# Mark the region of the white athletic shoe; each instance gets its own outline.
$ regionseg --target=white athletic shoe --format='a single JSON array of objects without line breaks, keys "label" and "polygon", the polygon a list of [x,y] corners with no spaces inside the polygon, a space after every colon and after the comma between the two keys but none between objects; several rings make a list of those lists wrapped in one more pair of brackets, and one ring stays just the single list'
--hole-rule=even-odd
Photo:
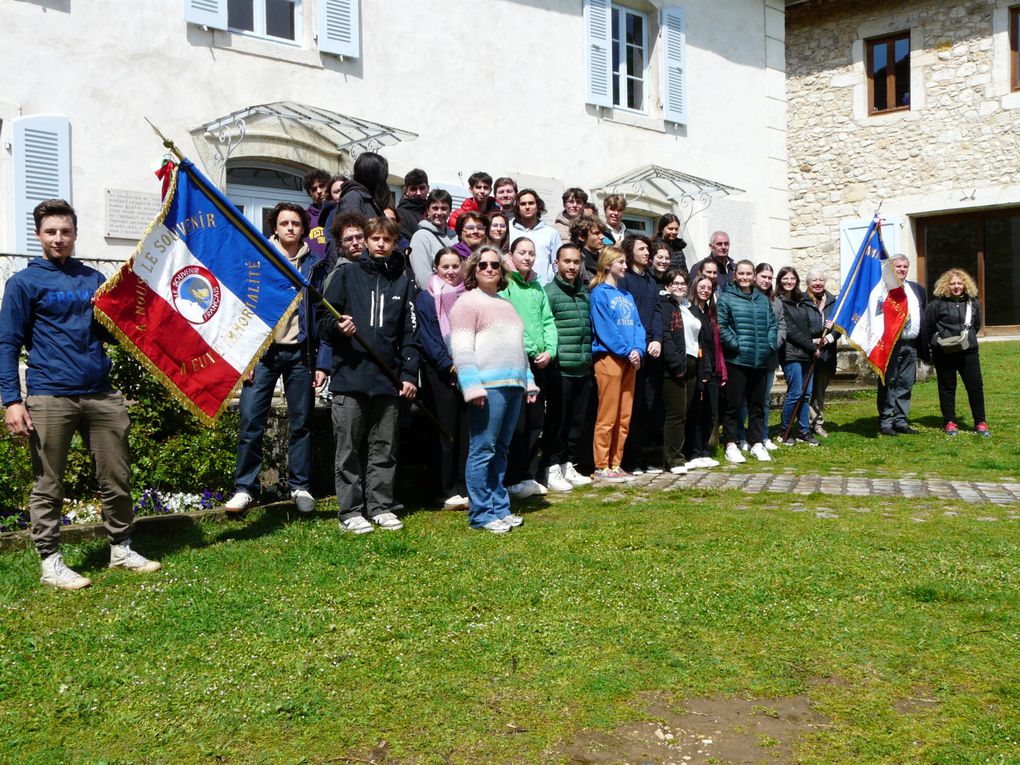
[{"label": "white athletic shoe", "polygon": [[512,528],[516,528],[524,524],[524,519],[522,516],[514,514],[510,514],[500,519],[503,523]]},{"label": "white athletic shoe", "polygon": [[505,522],[505,519],[495,519],[481,526],[472,527],[472,528],[489,532],[495,534],[503,534],[511,532],[513,528],[512,526]]},{"label": "white athletic shoe", "polygon": [[573,484],[567,480],[563,474],[561,465],[551,465],[548,471],[547,482],[547,486],[549,490],[560,492],[567,492],[573,490]]},{"label": "white athletic shoe", "polygon": [[41,583],[67,590],[76,590],[88,587],[92,583],[90,579],[82,576],[68,567],[64,563],[61,553],[56,552],[41,561]]},{"label": "white athletic shoe", "polygon": [[575,486],[588,485],[592,483],[593,478],[579,474],[571,462],[567,462],[562,467],[562,473],[564,477],[568,481]]},{"label": "white athletic shoe", "polygon": [[403,529],[404,525],[394,513],[389,512],[385,512],[371,517],[370,521],[383,530],[394,531]]},{"label": "white athletic shoe", "polygon": [[712,458],[708,457],[700,458],[700,466],[707,469],[717,467],[720,465],[720,462]]},{"label": "white athletic shoe", "polygon": [[762,443],[766,450],[773,451],[779,449],[779,446],[775,443],[769,438],[766,438]]},{"label": "white athletic shoe", "polygon": [[224,509],[228,512],[240,513],[249,507],[253,501],[253,497],[246,492],[238,490],[224,505]]},{"label": "white athletic shoe", "polygon": [[772,461],[771,456],[763,444],[757,443],[751,448],[750,452],[758,461],[767,462]]},{"label": "white athletic shoe", "polygon": [[444,501],[443,506],[445,510],[456,510],[467,509],[471,501],[466,497],[459,495],[453,495]]},{"label": "white athletic shoe", "polygon": [[298,489],[291,492],[291,496],[295,503],[297,510],[302,513],[308,514],[314,512],[315,508],[315,501],[312,495],[306,489]]},{"label": "white athletic shoe", "polygon": [[148,559],[131,549],[129,540],[121,544],[111,544],[110,568],[120,568],[140,573],[151,573],[161,569],[161,563]]},{"label": "white athletic shoe", "polygon": [[670,473],[676,475],[686,475],[688,471],[688,467],[685,465],[677,465],[670,468]]},{"label": "white athletic shoe", "polygon": [[728,462],[736,464],[745,463],[746,459],[741,452],[737,444],[731,443],[726,447],[725,454],[725,458]]},{"label": "white athletic shoe", "polygon": [[508,487],[508,492],[511,497],[518,499],[523,499],[540,494],[536,487],[540,486],[534,481],[525,480]]},{"label": "white athletic shoe", "polygon": [[373,525],[361,515],[357,515],[345,520],[339,520],[340,531],[351,533],[358,535],[370,533],[374,531]]}]

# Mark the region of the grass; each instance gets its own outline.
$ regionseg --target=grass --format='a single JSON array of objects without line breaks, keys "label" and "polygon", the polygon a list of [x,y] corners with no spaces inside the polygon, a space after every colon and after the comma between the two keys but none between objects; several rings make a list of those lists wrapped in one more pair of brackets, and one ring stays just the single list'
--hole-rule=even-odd
[{"label": "grass", "polygon": [[[146,577],[104,570],[106,547],[98,542],[70,549],[69,560],[97,580],[91,589],[72,595],[40,588],[34,553],[0,556],[0,761],[24,763],[321,763],[371,759],[371,749],[385,739],[389,762],[556,762],[555,747],[580,729],[609,728],[643,716],[639,698],[653,690],[679,703],[684,697],[737,695],[758,700],[805,692],[832,724],[800,742],[797,758],[807,763],[1014,762],[1020,736],[1020,601],[1016,509],[930,501],[641,491],[606,488],[534,509],[523,528],[503,539],[469,531],[459,513],[412,513],[403,533],[342,537],[330,512],[294,521],[279,511],[254,511],[246,521],[207,525],[138,545],[164,560],[165,571]],[[919,685],[938,703],[913,716],[895,711],[897,701],[914,696]]]}]

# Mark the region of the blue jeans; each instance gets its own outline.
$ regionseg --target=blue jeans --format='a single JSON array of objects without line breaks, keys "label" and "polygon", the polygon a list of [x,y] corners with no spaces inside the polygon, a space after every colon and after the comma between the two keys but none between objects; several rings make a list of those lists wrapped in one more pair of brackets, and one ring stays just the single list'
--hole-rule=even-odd
[{"label": "blue jeans", "polygon": [[311,417],[313,402],[312,375],[300,345],[279,345],[273,344],[255,367],[253,382],[243,384],[239,406],[240,418],[238,451],[235,479],[236,488],[256,497],[260,494],[259,474],[262,466],[263,456],[262,442],[277,380],[283,378],[290,432],[288,456],[288,484],[291,490],[309,489],[311,466]]},{"label": "blue jeans", "polygon": [[485,406],[479,407],[472,402],[468,403],[469,446],[465,476],[470,503],[469,514],[469,524],[473,527],[479,527],[510,514],[510,498],[503,481],[507,466],[509,447],[521,408],[524,390],[518,387],[486,388],[487,398]]},{"label": "blue jeans", "polygon": [[[790,422],[797,403],[800,398],[810,363],[806,361],[794,361],[783,365],[784,376],[787,384],[787,391],[783,406],[780,433],[785,432]],[[795,432],[801,435],[810,431],[810,411],[809,404],[811,393],[812,381],[809,381],[798,415],[799,430]],[[791,429],[791,434],[795,433]]]}]

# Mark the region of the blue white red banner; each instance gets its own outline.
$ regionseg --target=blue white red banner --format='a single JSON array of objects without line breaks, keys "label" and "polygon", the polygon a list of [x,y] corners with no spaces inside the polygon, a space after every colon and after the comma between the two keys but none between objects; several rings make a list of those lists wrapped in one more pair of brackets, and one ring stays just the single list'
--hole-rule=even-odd
[{"label": "blue white red banner", "polygon": [[862,353],[869,364],[884,382],[885,371],[893,348],[899,338],[908,316],[907,298],[904,284],[895,274],[881,238],[881,221],[876,214],[840,290],[832,323],[843,331],[850,343]]},{"label": "blue white red banner", "polygon": [[125,265],[96,293],[95,316],[166,386],[173,396],[207,425],[211,425],[271,342],[275,328],[295,310],[300,299],[299,287],[307,282],[244,216],[185,158],[179,167],[167,165],[162,172],[170,172],[162,209]]}]

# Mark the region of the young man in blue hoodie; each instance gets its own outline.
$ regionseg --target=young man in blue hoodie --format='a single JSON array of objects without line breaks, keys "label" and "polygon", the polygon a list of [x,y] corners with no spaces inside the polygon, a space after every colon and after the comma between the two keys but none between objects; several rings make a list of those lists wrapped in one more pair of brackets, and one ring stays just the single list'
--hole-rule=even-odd
[{"label": "young man in blue hoodie", "polygon": [[[111,546],[110,567],[146,573],[161,569],[160,563],[146,559],[129,547],[133,521],[128,436],[130,422],[123,396],[112,389],[109,374],[111,364],[103,346],[102,330],[93,318],[93,296],[106,277],[72,258],[77,234],[77,219],[74,210],[64,200],[47,200],[33,210],[36,233],[44,254],[8,280],[0,309],[0,396],[6,409],[5,422],[10,433],[29,438],[34,483],[29,502],[32,538],[42,561],[42,583],[73,591],[91,585],[91,581],[65,566],[59,548],[64,473],[72,436],[79,430],[93,455],[102,498],[103,514]],[[23,347],[28,350],[27,397],[22,396],[18,362]]]}]

